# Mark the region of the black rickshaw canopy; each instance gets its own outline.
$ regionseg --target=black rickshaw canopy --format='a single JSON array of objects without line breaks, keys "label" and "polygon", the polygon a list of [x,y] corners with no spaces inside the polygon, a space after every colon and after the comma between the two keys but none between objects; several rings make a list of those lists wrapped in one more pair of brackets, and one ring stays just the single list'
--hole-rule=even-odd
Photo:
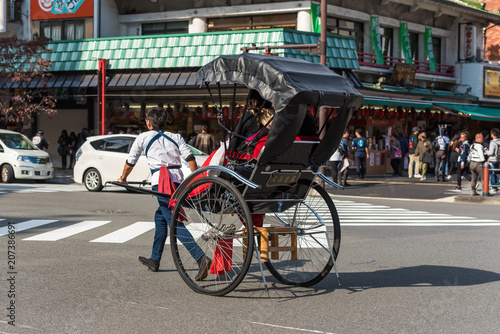
[{"label": "black rickshaw canopy", "polygon": [[329,128],[322,141],[311,155],[310,160],[318,166],[327,161],[338,147],[343,131],[352,115],[353,111],[361,106],[364,97],[351,85],[347,78],[337,74],[324,65],[312,63],[299,59],[263,55],[247,53],[243,53],[239,55],[224,55],[219,57],[203,66],[196,74],[196,82],[202,84],[229,82],[242,84],[253,90],[258,91],[263,99],[272,103],[276,112],[266,143],[266,149],[259,162],[260,165],[276,159],[292,144],[304,121],[309,106],[317,107],[324,106],[341,108],[333,125]]},{"label": "black rickshaw canopy", "polygon": [[351,107],[359,107],[364,98],[353,88],[347,78],[337,74],[324,65],[311,63],[300,59],[287,58],[247,53],[238,55],[224,55],[219,57],[202,67],[196,74],[196,82],[201,84],[215,82],[222,82],[226,81],[243,84],[252,89],[257,90],[264,99],[269,101],[274,105],[276,112],[281,112],[288,104],[306,104],[310,106]]}]

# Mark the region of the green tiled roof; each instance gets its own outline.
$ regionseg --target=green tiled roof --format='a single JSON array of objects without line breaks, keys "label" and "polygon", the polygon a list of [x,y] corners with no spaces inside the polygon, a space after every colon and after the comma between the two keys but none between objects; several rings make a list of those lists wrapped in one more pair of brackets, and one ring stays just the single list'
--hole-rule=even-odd
[{"label": "green tiled roof", "polygon": [[[318,34],[286,29],[268,29],[266,30],[254,30],[192,34],[141,36],[64,41],[57,41],[49,43],[48,48],[53,51],[42,56],[52,60],[52,71],[68,71],[97,70],[99,58],[110,59],[109,69],[139,69],[189,67],[200,67],[223,54],[240,54],[242,47],[254,44],[258,46],[268,46],[315,43],[320,38]],[[359,66],[354,38],[335,35],[328,35],[327,46],[327,59],[329,67],[336,68],[358,69]],[[285,57],[298,58],[317,63],[319,62],[319,55],[289,49],[272,50]]]}]

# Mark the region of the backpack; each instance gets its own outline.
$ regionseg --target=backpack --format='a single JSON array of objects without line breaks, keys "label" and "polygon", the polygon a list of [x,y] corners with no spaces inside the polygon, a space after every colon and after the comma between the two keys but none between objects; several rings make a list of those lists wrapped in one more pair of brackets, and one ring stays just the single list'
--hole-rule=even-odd
[{"label": "backpack", "polygon": [[436,137],[432,143],[432,146],[435,151],[438,151],[440,146],[438,139],[441,137],[437,137],[437,139]]}]

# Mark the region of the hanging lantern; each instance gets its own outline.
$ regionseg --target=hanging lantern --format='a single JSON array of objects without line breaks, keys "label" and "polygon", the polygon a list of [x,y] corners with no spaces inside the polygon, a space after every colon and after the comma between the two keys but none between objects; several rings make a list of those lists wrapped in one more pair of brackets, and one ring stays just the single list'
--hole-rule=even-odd
[{"label": "hanging lantern", "polygon": [[364,118],[367,118],[369,116],[369,112],[368,108],[364,108],[363,111],[363,113],[362,114]]},{"label": "hanging lantern", "polygon": [[385,115],[385,113],[383,109],[379,109],[378,112],[378,116],[379,118],[383,118]]},{"label": "hanging lantern", "polygon": [[371,108],[370,111],[370,116],[372,117],[376,117],[377,115],[377,111],[373,108]]},{"label": "hanging lantern", "polygon": [[356,112],[356,117],[360,117],[361,113],[361,109],[358,109]]}]

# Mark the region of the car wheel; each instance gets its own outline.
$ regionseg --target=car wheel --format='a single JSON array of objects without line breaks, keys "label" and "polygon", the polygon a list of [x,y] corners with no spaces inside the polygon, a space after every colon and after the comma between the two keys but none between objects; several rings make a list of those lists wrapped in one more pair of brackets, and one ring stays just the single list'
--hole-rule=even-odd
[{"label": "car wheel", "polygon": [[88,170],[87,170],[84,176],[84,183],[87,189],[88,190],[94,192],[101,191],[103,188],[101,176],[99,172],[96,169],[92,168]]},{"label": "car wheel", "polygon": [[3,183],[10,183],[14,181],[15,179],[13,170],[11,166],[7,164],[6,164],[2,166],[1,171],[1,178]]}]

